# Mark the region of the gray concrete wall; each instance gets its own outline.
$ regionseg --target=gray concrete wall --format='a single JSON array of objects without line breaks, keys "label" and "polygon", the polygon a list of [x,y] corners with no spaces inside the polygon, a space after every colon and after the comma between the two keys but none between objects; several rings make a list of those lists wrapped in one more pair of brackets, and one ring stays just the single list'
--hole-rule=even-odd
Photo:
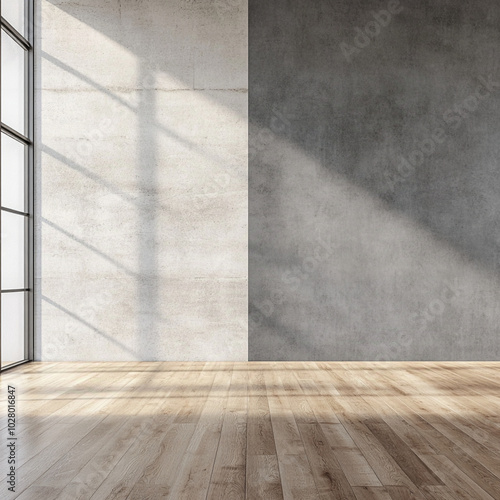
[{"label": "gray concrete wall", "polygon": [[41,297],[37,305],[36,359],[49,360],[247,360],[247,147],[247,5],[240,0],[43,0],[38,11],[37,98],[40,123],[37,195],[40,216],[37,227],[38,248],[36,285]]},{"label": "gray concrete wall", "polygon": [[462,1],[458,0],[318,0],[306,2],[291,0],[250,0],[249,76],[250,86],[249,287],[250,303],[249,354],[251,360],[500,360],[500,166],[500,5],[497,0]]}]

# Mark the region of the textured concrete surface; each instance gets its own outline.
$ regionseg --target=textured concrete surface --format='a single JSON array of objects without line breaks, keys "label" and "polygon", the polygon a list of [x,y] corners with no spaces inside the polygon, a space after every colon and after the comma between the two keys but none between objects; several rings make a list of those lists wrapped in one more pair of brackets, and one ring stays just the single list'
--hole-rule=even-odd
[{"label": "textured concrete surface", "polygon": [[314,2],[249,0],[250,163],[249,190],[249,289],[250,301],[249,354],[251,360],[500,360],[500,175],[500,4],[495,0],[460,1],[456,0],[385,1],[319,0]]},{"label": "textured concrete surface", "polygon": [[247,3],[227,0],[108,0],[42,1],[38,12],[38,106],[41,119],[37,197],[41,217],[38,222],[39,247],[37,286],[42,295],[37,306],[36,358],[44,360],[247,360],[247,231],[248,227]]}]

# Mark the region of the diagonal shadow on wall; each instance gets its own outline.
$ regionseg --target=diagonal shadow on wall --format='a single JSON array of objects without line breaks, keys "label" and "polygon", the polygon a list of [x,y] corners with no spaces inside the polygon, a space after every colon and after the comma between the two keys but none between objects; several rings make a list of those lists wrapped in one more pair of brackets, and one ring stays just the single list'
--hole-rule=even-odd
[{"label": "diagonal shadow on wall", "polygon": [[[45,350],[40,338],[37,343],[46,358],[91,356],[106,359],[128,358],[145,360],[213,357],[246,358],[246,259],[241,258],[240,246],[245,245],[246,193],[246,7],[242,2],[151,2],[117,1],[72,3],[46,0],[39,26],[43,35],[38,48],[39,86],[42,122],[39,138],[42,170],[40,178],[44,201],[38,211],[43,213],[43,256],[38,256],[38,268],[43,270],[43,292],[47,300],[40,321],[51,326]],[[91,318],[74,324],[90,310]],[[208,239],[219,231],[220,241]],[[89,335],[97,342],[90,347]],[[229,45],[228,36],[236,37]]]},{"label": "diagonal shadow on wall", "polygon": [[353,2],[339,0],[308,2],[250,0],[249,75],[250,127],[250,265],[250,358],[255,360],[346,359],[496,359],[500,358],[499,325],[500,187],[498,173],[500,122],[500,7],[490,0],[461,4],[453,1],[391,2],[368,0]]}]

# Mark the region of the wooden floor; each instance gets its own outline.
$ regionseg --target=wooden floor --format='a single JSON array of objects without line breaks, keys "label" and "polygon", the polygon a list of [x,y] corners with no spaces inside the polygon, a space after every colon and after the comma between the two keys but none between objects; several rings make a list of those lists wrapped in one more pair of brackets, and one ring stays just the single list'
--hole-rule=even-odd
[{"label": "wooden floor", "polygon": [[17,397],[17,493],[7,492],[7,413],[2,410],[0,460],[1,468],[0,497],[28,500],[63,499],[123,500],[174,499],[293,499],[400,500],[407,499],[500,500],[500,363],[298,363],[34,363],[1,375],[2,407],[7,409],[7,385],[15,386]]}]

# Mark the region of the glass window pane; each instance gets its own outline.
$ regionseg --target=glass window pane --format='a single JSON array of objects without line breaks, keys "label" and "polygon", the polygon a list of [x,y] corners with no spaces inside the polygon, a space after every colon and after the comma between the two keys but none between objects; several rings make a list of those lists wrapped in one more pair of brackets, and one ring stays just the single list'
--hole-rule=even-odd
[{"label": "glass window pane", "polygon": [[5,207],[25,212],[25,162],[26,146],[19,142],[4,134],[1,134],[1,205]]},{"label": "glass window pane", "polygon": [[25,288],[25,230],[27,221],[26,217],[4,211],[2,211],[1,218],[1,286],[2,290]]},{"label": "glass window pane", "polygon": [[8,125],[21,133],[25,133],[25,62],[26,54],[23,48],[18,45],[11,37],[2,30],[1,70],[2,74],[1,79],[2,90],[1,103],[1,118],[2,122]]},{"label": "glass window pane", "polygon": [[20,33],[24,36],[25,34],[25,0],[1,0],[1,6],[2,16]]},{"label": "glass window pane", "polygon": [[18,293],[3,293],[1,297],[1,343],[2,367],[25,359],[25,291]]}]

